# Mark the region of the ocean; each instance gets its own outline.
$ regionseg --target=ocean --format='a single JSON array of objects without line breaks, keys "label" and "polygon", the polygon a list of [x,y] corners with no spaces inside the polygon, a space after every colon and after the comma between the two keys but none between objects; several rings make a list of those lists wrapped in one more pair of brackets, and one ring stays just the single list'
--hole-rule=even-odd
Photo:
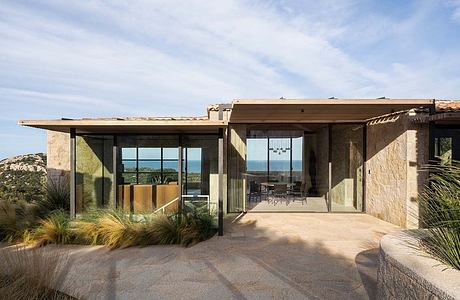
[{"label": "ocean", "polygon": [[[267,163],[269,163],[265,160],[249,160],[251,161],[247,161],[247,171],[266,171],[267,169]],[[289,167],[290,167],[289,161],[275,160],[271,160],[270,163],[270,170],[273,171],[289,171]],[[302,160],[293,160],[292,162],[292,166],[294,171],[301,171],[302,169]]]},{"label": "ocean", "polygon": [[[267,160],[251,160],[247,162],[247,171],[267,171]],[[289,161],[275,160],[270,160],[270,171],[289,171]],[[201,160],[189,160],[187,165],[189,173],[197,173],[201,172]],[[159,169],[160,165],[158,161],[139,161],[139,168],[146,168]],[[292,163],[294,171],[302,171],[302,160],[293,160]],[[169,161],[165,161],[163,167],[177,169],[177,162]],[[130,168],[135,168],[135,162],[129,162],[125,161],[125,169]]]}]

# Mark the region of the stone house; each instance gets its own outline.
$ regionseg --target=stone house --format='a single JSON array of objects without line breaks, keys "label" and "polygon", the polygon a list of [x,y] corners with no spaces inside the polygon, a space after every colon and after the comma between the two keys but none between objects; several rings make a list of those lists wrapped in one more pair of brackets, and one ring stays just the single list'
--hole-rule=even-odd
[{"label": "stone house", "polygon": [[448,163],[452,160],[460,160],[460,101],[425,99],[384,99],[235,100],[227,104],[209,105],[205,117],[139,117],[44,120],[20,120],[19,125],[45,129],[48,133],[48,173],[50,180],[69,176],[71,188],[71,214],[75,215],[95,207],[112,207],[136,213],[157,211],[171,212],[185,206],[205,207],[216,215],[216,222],[222,235],[224,215],[245,212],[281,212],[366,213],[400,226],[409,228],[418,226],[418,194],[422,189],[427,175],[423,168],[430,160]]}]

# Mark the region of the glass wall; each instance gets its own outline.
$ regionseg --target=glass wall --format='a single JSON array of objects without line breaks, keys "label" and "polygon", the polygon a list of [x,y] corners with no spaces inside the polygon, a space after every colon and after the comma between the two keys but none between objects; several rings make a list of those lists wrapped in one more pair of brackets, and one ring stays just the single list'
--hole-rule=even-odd
[{"label": "glass wall", "polygon": [[[128,211],[143,212],[160,210],[167,212],[177,211],[180,192],[182,190],[182,198],[186,206],[198,206],[209,209],[217,214],[218,193],[219,189],[218,164],[218,140],[216,135],[124,135],[118,137],[119,156],[118,172],[118,207]],[[179,152],[182,148],[182,189],[179,185]]]},{"label": "glass wall", "polygon": [[121,168],[122,184],[147,184],[164,183],[177,182],[178,176],[178,148],[170,148],[154,147],[150,148],[144,147],[137,148],[129,147],[121,147]]},{"label": "glass wall", "polygon": [[183,196],[185,205],[189,205],[197,207],[206,207],[217,217],[217,207],[219,195],[219,185],[218,162],[218,139],[217,135],[186,135],[183,139]]},{"label": "glass wall", "polygon": [[[268,137],[268,148],[269,152],[268,163],[268,176],[269,182],[280,182],[291,183],[292,178],[291,175],[291,145],[291,137],[284,138],[274,137]],[[253,151],[252,148],[249,150]]]},{"label": "glass wall", "polygon": [[[231,213],[245,211],[246,209],[246,201],[247,197],[246,190],[246,170],[247,166],[246,161],[246,151],[247,147],[246,128],[246,124],[234,124],[229,127],[229,134],[227,150],[227,155],[228,159],[227,163],[228,167],[228,178],[227,182],[228,186],[227,211]],[[254,167],[257,173],[253,176],[258,176],[258,170],[263,167],[252,166]],[[257,155],[251,156],[251,160],[256,160]]]},{"label": "glass wall", "polygon": [[246,162],[247,170],[245,175],[247,184],[246,194],[247,210],[258,211],[327,211],[328,171],[328,125],[308,124],[284,124],[280,125],[248,125],[247,129]]},{"label": "glass wall", "polygon": [[248,137],[247,140],[247,147],[250,151],[247,152],[246,163],[247,176],[247,180],[259,182],[268,181],[268,138],[260,137]]},{"label": "glass wall", "polygon": [[363,141],[364,133],[364,125],[350,124],[333,124],[331,127],[331,193],[330,197],[331,205],[331,211],[335,211],[358,212],[362,211],[363,205],[363,187],[364,145]]},{"label": "glass wall", "polygon": [[[324,212],[361,212],[363,207],[364,137],[364,124],[248,124],[233,127],[230,134],[229,153],[229,208],[238,208],[242,211],[301,211]],[[244,205],[239,204],[243,197]]]},{"label": "glass wall", "polygon": [[113,136],[93,135],[81,135],[76,137],[76,213],[80,213],[98,207],[105,207],[114,206],[113,187],[114,178],[113,173]]}]

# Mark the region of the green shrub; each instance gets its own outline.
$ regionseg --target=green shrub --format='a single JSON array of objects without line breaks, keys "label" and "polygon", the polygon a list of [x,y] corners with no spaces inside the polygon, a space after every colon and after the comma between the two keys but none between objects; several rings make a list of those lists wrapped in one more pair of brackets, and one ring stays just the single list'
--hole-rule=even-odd
[{"label": "green shrub", "polygon": [[460,270],[460,163],[454,161],[452,165],[439,165],[429,167],[430,177],[425,190],[422,194],[420,203],[422,215],[422,226],[427,228],[427,236],[423,238],[422,243],[423,247],[432,255],[444,263],[452,267]]},{"label": "green shrub", "polygon": [[180,244],[187,246],[192,245],[209,238],[215,234],[215,230],[213,224],[213,215],[208,213],[206,209],[201,208],[189,208],[185,207],[183,213],[178,216],[180,236]]}]

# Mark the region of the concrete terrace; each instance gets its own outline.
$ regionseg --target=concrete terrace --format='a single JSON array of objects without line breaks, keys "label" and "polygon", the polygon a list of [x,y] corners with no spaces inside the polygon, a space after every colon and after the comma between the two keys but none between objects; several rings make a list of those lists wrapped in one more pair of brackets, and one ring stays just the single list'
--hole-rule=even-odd
[{"label": "concrete terrace", "polygon": [[227,228],[226,234],[222,237],[217,237],[189,248],[173,246],[156,246],[109,251],[103,247],[71,246],[58,247],[59,251],[70,251],[71,266],[66,282],[84,298],[94,299],[307,299],[373,299],[376,289],[377,248],[381,236],[400,228],[364,214],[249,213]]}]

